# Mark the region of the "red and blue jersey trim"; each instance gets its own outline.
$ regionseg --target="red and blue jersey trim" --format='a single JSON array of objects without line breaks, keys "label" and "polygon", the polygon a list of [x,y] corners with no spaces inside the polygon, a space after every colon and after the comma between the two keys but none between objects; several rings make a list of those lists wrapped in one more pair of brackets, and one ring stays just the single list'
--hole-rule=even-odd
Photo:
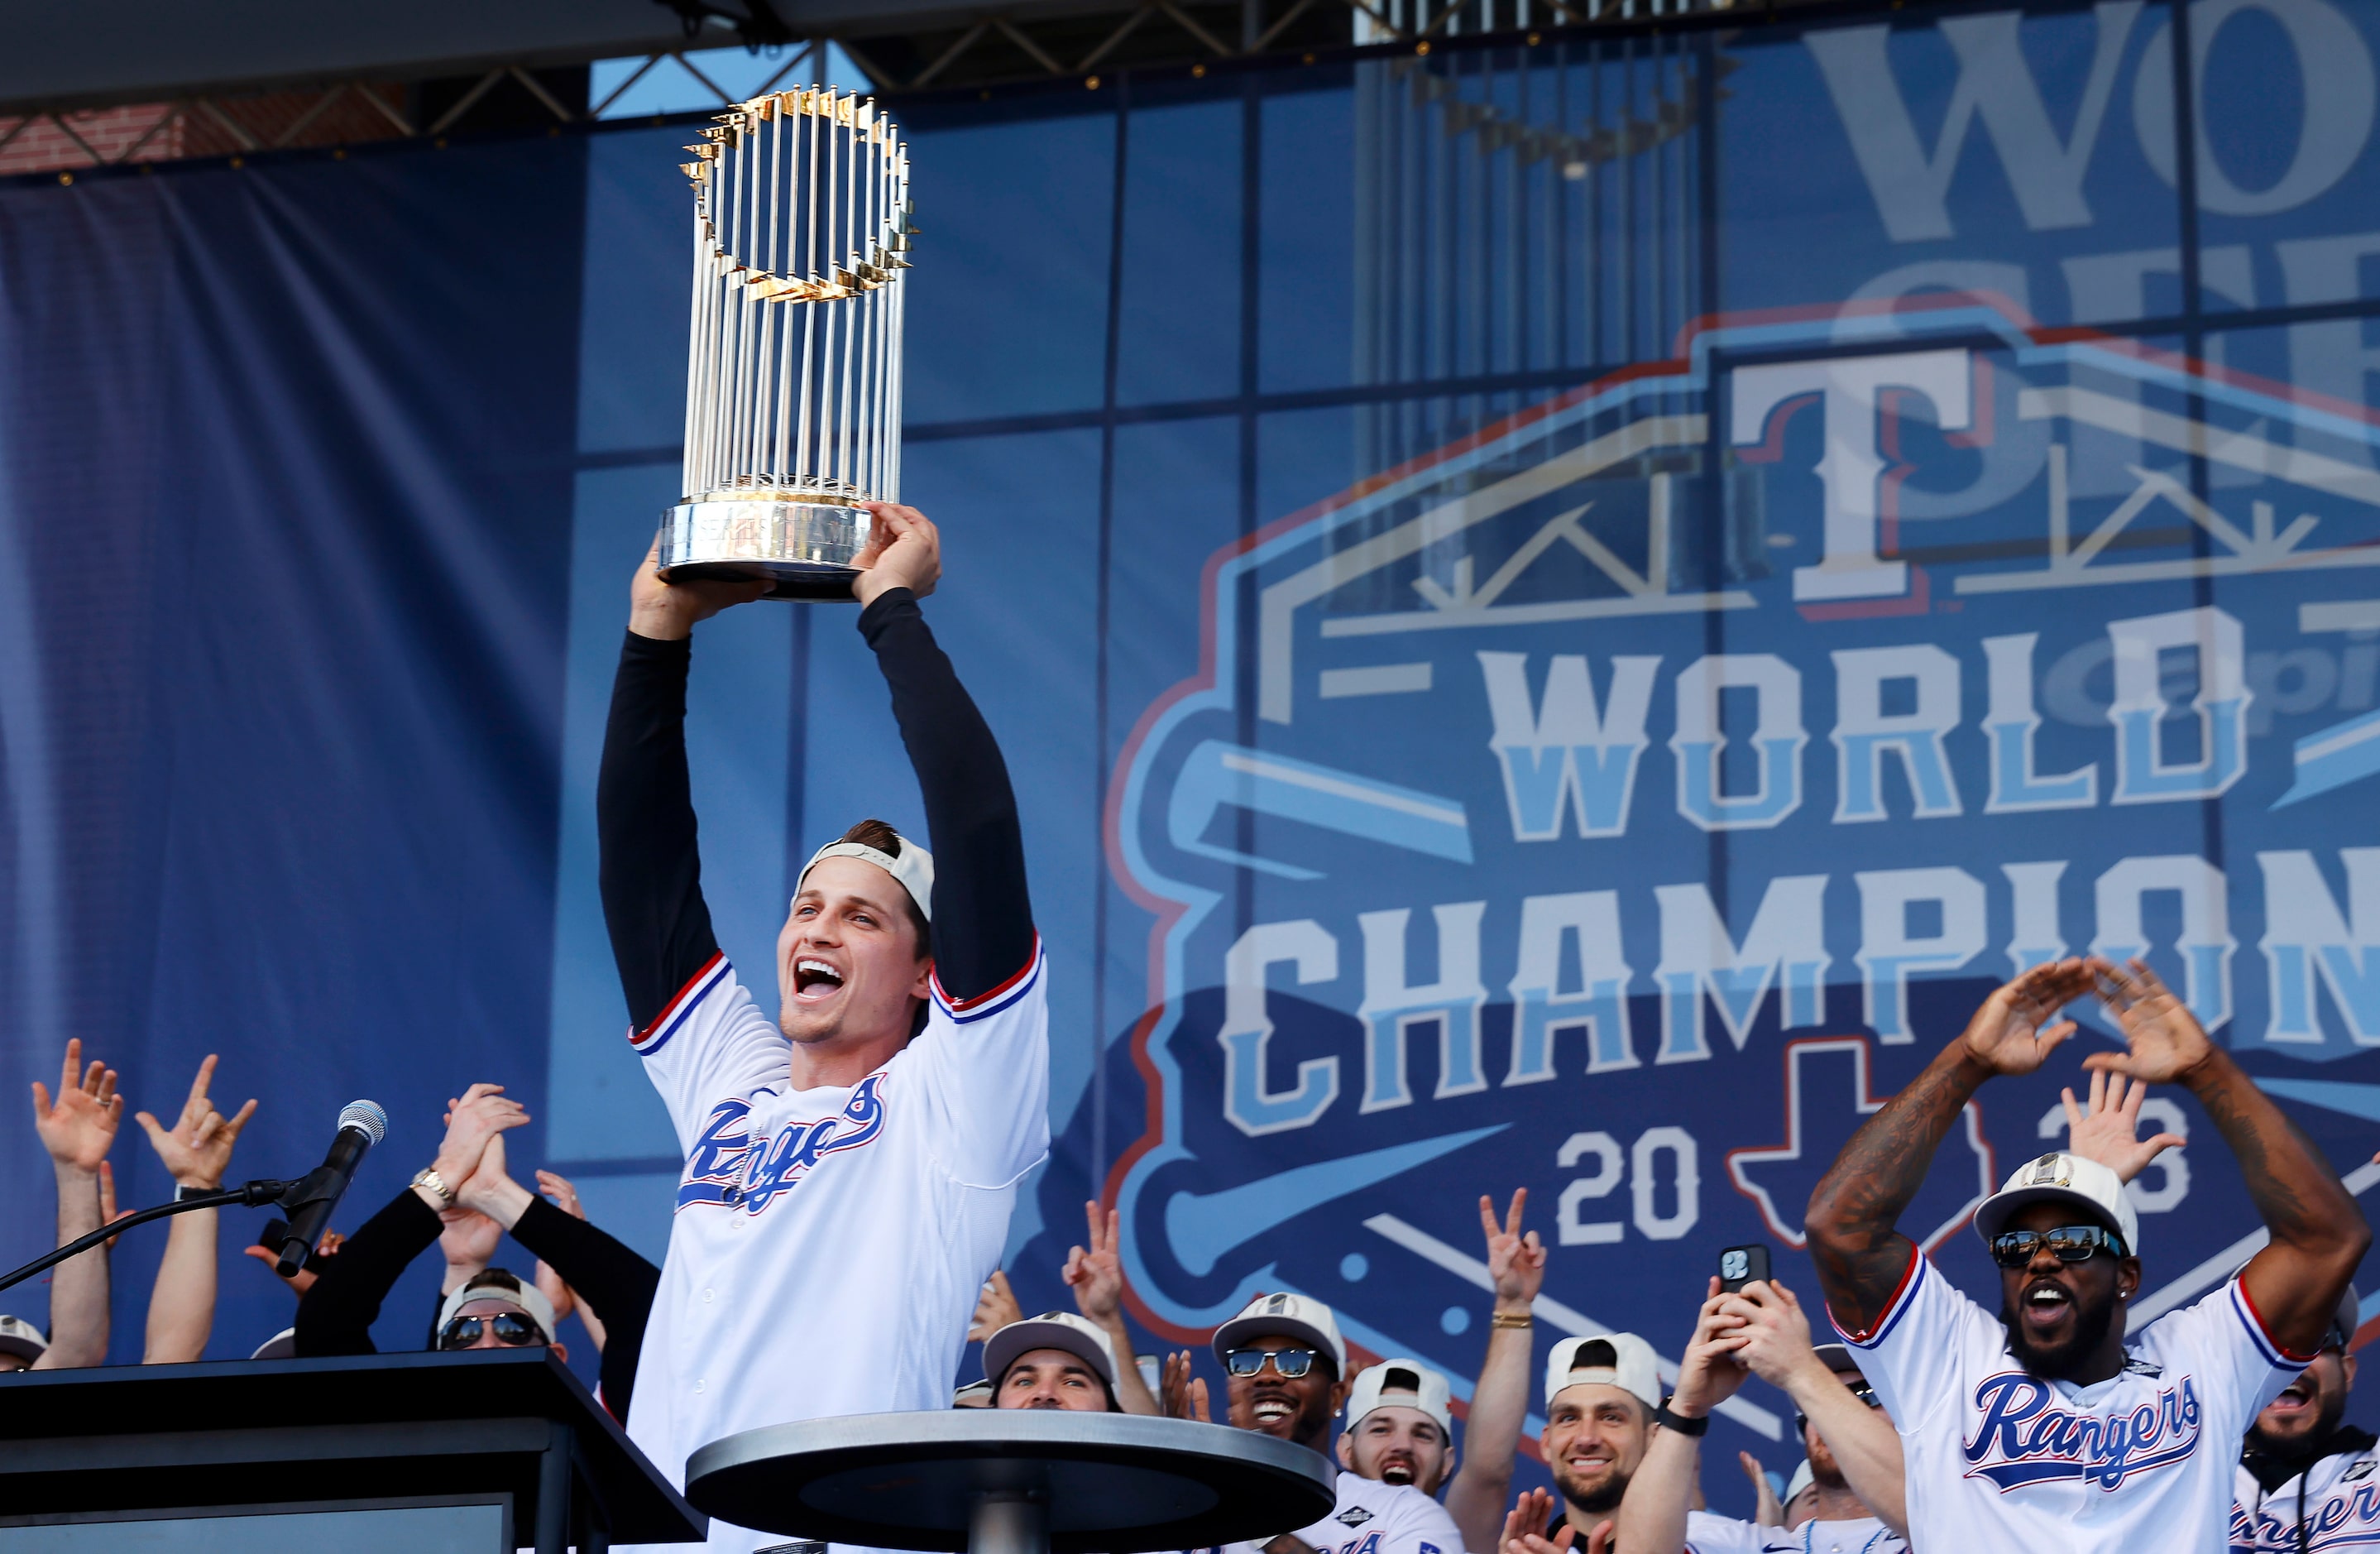
[{"label": "red and blue jersey trim", "polygon": [[1910,1262],[1894,1292],[1877,1318],[1875,1327],[1867,1332],[1856,1332],[1844,1327],[1829,1304],[1828,1309],[1828,1321],[1848,1344],[1864,1349],[1872,1349],[1883,1341],[1907,1312],[1926,1272],[1927,1260],[1921,1250],[1912,1244]]},{"label": "red and blue jersey trim", "polygon": [[628,1040],[639,1056],[649,1058],[665,1047],[706,996],[723,982],[732,970],[722,951],[714,951],[713,954],[646,1027],[629,1032]]},{"label": "red and blue jersey trim", "polygon": [[2276,1370],[2301,1371],[2317,1356],[2313,1354],[2299,1355],[2286,1350],[2273,1337],[2245,1288],[2244,1280],[2233,1278],[2227,1289],[2234,1311],[2248,1332],[2261,1357]]},{"label": "red and blue jersey trim", "polygon": [[933,997],[955,1023],[967,1024],[1002,1013],[1027,995],[1038,984],[1044,959],[1042,945],[1037,931],[1032,953],[1025,966],[991,989],[965,1000],[953,1000],[946,993],[936,974],[933,983]]}]

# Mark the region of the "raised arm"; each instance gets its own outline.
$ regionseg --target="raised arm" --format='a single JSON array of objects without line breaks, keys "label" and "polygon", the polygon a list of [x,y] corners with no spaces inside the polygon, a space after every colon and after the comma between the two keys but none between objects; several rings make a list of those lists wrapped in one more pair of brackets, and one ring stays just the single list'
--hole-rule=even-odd
[{"label": "raised arm", "polygon": [[[371,1354],[377,1352],[370,1332],[387,1293],[411,1261],[442,1235],[442,1212],[455,1208],[426,1184],[408,1187],[344,1241],[336,1257],[327,1260],[314,1283],[301,1294],[295,1323],[296,1351],[299,1357]],[[448,1113],[448,1129],[430,1169],[457,1192],[468,1182],[492,1136],[530,1119],[494,1085],[474,1084]]]},{"label": "raised arm", "polygon": [[2093,973],[2082,960],[2070,960],[2037,966],[1993,991],[1960,1037],[1856,1132],[1814,1193],[1805,1215],[1805,1232],[1823,1291],[1837,1320],[1853,1332],[1869,1332],[1886,1309],[1917,1254],[1914,1242],[1896,1230],[1898,1218],[1920,1189],[1937,1149],[1977,1088],[1995,1074],[2022,1074],[2034,1069],[2075,1029],[2071,1021],[2051,1023],[2058,1009],[2093,988]]},{"label": "raised arm", "polygon": [[600,1368],[604,1402],[618,1419],[626,1419],[647,1319],[657,1292],[661,1270],[607,1232],[532,1194],[508,1175],[501,1136],[490,1141],[480,1165],[462,1191],[461,1203],[510,1232],[523,1246],[549,1265],[606,1327]]},{"label": "raised arm", "polygon": [[1542,1284],[1548,1253],[1536,1232],[1521,1232],[1527,1189],[1516,1189],[1504,1220],[1500,1224],[1490,1197],[1480,1198],[1479,1208],[1494,1295],[1487,1350],[1466,1419],[1459,1468],[1444,1501],[1469,1550],[1488,1551],[1496,1544],[1503,1521],[1532,1382],[1533,1303]]},{"label": "raised arm", "polygon": [[890,687],[893,711],[920,787],[935,865],[932,943],[936,978],[946,998],[963,1005],[1002,987],[1031,965],[1036,943],[1015,799],[1001,752],[989,727],[935,641],[917,603],[940,578],[939,537],[932,523],[915,509],[890,504],[868,504],[888,540],[871,555],[855,588],[864,606],[858,624]]},{"label": "raised arm", "polygon": [[683,732],[693,625],[723,608],[759,597],[766,584],[692,582],[674,586],[661,581],[650,552],[632,584],[631,620],[615,678],[597,787],[600,889],[615,960],[635,1029],[641,1033],[719,951],[699,883],[699,861]]},{"label": "raised arm", "polygon": [[1121,1266],[1118,1210],[1102,1208],[1097,1199],[1086,1202],[1088,1245],[1073,1246],[1061,1276],[1073,1291],[1080,1313],[1105,1331],[1117,1370],[1116,1399],[1123,1413],[1151,1416],[1160,1414],[1160,1404],[1140,1373],[1122,1310],[1123,1274]]},{"label": "raised arm", "polygon": [[2101,996],[2122,1029],[2128,1050],[2093,1053],[2083,1061],[2092,1070],[2153,1083],[2178,1082],[2191,1090],[2239,1161],[2247,1189],[2271,1235],[2267,1245],[2252,1258],[2240,1276],[2250,1301],[2280,1349],[2302,1357],[2318,1352],[2340,1296],[2373,1238],[2360,1209],[2316,1147],[2208,1036],[2192,1013],[2142,961],[2122,967],[2096,960]]},{"label": "raised arm", "polygon": [[[1611,1542],[1629,1554],[1679,1554],[1684,1547],[1688,1512],[1697,1507],[1700,1439],[1657,1426],[1627,1486]],[[1720,1294],[1715,1276],[1698,1315],[1697,1327],[1682,1359],[1676,1387],[1668,1406],[1682,1419],[1703,1418],[1740,1388],[1747,1372],[1735,1353],[1742,1347],[1741,1319],[1725,1309],[1731,1297]]]},{"label": "raised arm", "polygon": [[[96,1060],[83,1065],[79,1039],[68,1040],[55,1102],[38,1080],[31,1085],[37,1132],[53,1160],[58,1204],[58,1245],[62,1245],[101,1228],[100,1172],[120,1123],[123,1102],[115,1093],[116,1073]],[[107,1247],[103,1245],[58,1264],[52,1278],[50,1344],[31,1368],[55,1370],[103,1364],[109,1342],[110,1280]]]},{"label": "raised arm", "polygon": [[[175,1217],[152,1289],[146,1326],[143,1364],[188,1363],[201,1359],[211,1332],[217,1294],[218,1210],[207,1208]],[[208,1093],[217,1059],[211,1053],[201,1062],[176,1124],[169,1130],[146,1111],[135,1116],[178,1188],[211,1191],[222,1184],[237,1137],[254,1112],[258,1102],[252,1098],[229,1120],[214,1110]]]},{"label": "raised arm", "polygon": [[1753,1281],[1721,1301],[1724,1311],[1741,1321],[1742,1358],[1754,1374],[1786,1392],[1829,1450],[1854,1496],[1900,1536],[1907,1538],[1905,1469],[1900,1435],[1881,1409],[1870,1407],[1815,1354],[1808,1320],[1793,1293],[1782,1282]]}]

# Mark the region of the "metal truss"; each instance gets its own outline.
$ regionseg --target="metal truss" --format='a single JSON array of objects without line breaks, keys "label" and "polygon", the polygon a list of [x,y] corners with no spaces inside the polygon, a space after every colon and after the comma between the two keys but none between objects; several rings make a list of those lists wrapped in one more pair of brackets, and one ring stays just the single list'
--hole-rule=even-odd
[{"label": "metal truss", "polygon": [[310,87],[200,92],[165,101],[0,113],[0,176],[40,172],[62,175],[126,164],[403,140],[431,140],[494,126],[561,127],[601,117],[655,67],[673,60],[726,108],[736,101],[688,56],[737,38],[754,47],[802,43],[758,92],[822,78],[823,48],[831,39],[885,96],[1065,82],[1097,88],[1101,71],[1185,69],[1202,76],[1209,67],[1395,43],[1427,55],[1433,43],[1500,37],[1534,44],[1542,35],[1727,12],[1741,0],[1016,0],[996,6],[951,6],[929,18],[889,6],[879,19],[860,15],[801,38],[762,0],[734,10],[712,0],[658,0],[686,18],[686,46],[650,54],[600,101],[589,102],[577,67],[554,68],[552,57],[495,64],[471,76],[423,80],[347,79]]}]

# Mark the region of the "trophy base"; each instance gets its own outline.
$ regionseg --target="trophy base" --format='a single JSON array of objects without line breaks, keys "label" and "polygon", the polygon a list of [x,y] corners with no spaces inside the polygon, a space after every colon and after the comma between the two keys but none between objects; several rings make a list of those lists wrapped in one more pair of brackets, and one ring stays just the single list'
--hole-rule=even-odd
[{"label": "trophy base", "polygon": [[661,524],[658,570],[666,581],[710,579],[772,582],[766,598],[849,601],[858,569],[852,564],[868,543],[873,520],[867,509],[833,502],[756,498],[687,501],[667,509]]}]

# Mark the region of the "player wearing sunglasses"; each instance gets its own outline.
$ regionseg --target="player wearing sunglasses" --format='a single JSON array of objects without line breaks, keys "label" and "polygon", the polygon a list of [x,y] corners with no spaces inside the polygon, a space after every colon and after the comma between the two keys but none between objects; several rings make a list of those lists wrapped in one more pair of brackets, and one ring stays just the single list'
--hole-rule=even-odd
[{"label": "player wearing sunglasses", "polygon": [[[2371,1235],[2355,1204],[2317,1152],[2146,966],[2090,959],[2042,965],[1993,992],[1957,1039],[1858,1131],[1812,1196],[1804,1226],[1831,1314],[1902,1435],[1911,1543],[1927,1548],[1995,1547],[2213,1553],[2225,1548],[2230,1521],[2234,1441],[2313,1357]],[[2057,1016],[2068,1002],[2094,993],[2116,1019],[2127,1049],[2084,1059],[2093,1072],[2189,1087],[2235,1157],[2271,1239],[2237,1276],[2192,1306],[2158,1317],[2128,1338],[2125,1313],[2141,1282],[2137,1219],[2115,1169],[2072,1153],[2049,1153],[2022,1166],[1973,1217],[2001,1273],[1999,1316],[1954,1291],[1894,1222],[1915,1196],[1938,1147],[1987,1079],[2032,1073],[2076,1027]]]},{"label": "player wearing sunglasses", "polygon": [[551,1304],[543,1293],[504,1269],[487,1269],[447,1297],[440,1313],[436,1346],[442,1353],[546,1345],[566,1362],[567,1347],[554,1339],[555,1320]]},{"label": "player wearing sunglasses", "polygon": [[[1349,1398],[1353,1378],[1347,1375],[1345,1347],[1330,1307],[1303,1294],[1279,1293],[1260,1295],[1214,1332],[1213,1352],[1225,1369],[1229,1423],[1330,1454],[1331,1420]],[[1262,1544],[1231,1545],[1222,1554],[1463,1554],[1461,1536],[1444,1509],[1418,1487],[1370,1479],[1351,1471],[1336,1474],[1337,1502],[1330,1515],[1308,1527]],[[1205,1417],[1203,1388],[1187,1387],[1187,1355],[1175,1355],[1164,1388],[1169,1413]]]}]

